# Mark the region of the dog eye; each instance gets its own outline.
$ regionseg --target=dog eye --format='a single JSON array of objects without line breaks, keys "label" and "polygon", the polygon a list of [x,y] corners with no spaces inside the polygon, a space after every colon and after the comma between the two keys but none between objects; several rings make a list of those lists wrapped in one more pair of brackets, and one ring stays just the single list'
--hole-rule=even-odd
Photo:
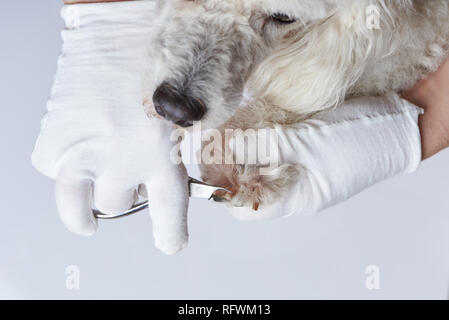
[{"label": "dog eye", "polygon": [[278,13],[275,14],[271,15],[270,18],[272,21],[281,24],[290,24],[295,22],[297,21],[286,14]]}]

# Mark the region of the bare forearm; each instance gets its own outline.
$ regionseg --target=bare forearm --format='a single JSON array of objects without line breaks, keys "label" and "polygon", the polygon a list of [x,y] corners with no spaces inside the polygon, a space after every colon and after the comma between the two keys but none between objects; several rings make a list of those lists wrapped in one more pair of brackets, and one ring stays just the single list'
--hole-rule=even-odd
[{"label": "bare forearm", "polygon": [[[435,155],[441,151],[449,147],[449,122],[446,118],[446,125],[438,118],[441,113],[439,110],[432,110],[428,109],[425,114],[420,117],[419,123],[421,132],[422,140],[422,146],[423,160],[431,157]],[[443,107],[449,108],[449,104]],[[443,106],[436,106],[439,108]]]},{"label": "bare forearm", "polygon": [[419,123],[422,139],[422,149],[423,159],[429,158],[449,147],[449,59],[439,69],[439,70],[432,74],[426,79],[417,84],[415,87],[403,93],[404,98],[424,109],[425,113],[420,118]]}]

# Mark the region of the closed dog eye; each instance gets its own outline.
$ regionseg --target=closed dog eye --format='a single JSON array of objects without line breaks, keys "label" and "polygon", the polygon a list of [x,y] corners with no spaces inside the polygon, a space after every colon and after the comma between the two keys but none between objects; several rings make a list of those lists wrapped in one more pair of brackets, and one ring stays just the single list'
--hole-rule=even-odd
[{"label": "closed dog eye", "polygon": [[279,24],[291,24],[297,21],[295,20],[297,19],[292,18],[288,15],[283,13],[276,13],[272,15],[268,18],[273,22]]}]

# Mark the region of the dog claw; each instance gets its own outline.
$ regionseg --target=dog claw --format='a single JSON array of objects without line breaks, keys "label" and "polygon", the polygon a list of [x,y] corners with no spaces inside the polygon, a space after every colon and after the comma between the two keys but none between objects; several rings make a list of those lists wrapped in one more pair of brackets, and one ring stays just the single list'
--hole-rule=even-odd
[{"label": "dog claw", "polygon": [[252,209],[255,211],[258,211],[260,204],[259,202],[254,202],[253,205]]},{"label": "dog claw", "polygon": [[228,202],[232,200],[233,196],[233,194],[224,190],[218,190],[220,191],[216,191],[212,196],[212,199],[216,202]]}]

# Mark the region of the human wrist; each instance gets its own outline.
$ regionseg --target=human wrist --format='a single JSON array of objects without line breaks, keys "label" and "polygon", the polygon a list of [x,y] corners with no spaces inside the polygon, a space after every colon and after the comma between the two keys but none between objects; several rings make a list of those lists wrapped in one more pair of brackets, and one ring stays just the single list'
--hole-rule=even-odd
[{"label": "human wrist", "polygon": [[443,107],[448,107],[448,105],[444,106],[438,104],[431,105],[424,108],[425,112],[419,119],[419,123],[422,139],[423,160],[427,159],[435,155],[441,151],[449,147],[449,117],[445,111],[443,111]]},{"label": "human wrist", "polygon": [[419,121],[422,143],[422,150],[423,160],[430,158],[441,151],[449,147],[449,85],[449,59],[441,66],[439,70],[420,82],[411,89],[404,92],[403,97],[412,103],[424,109],[424,113],[420,116]]}]

